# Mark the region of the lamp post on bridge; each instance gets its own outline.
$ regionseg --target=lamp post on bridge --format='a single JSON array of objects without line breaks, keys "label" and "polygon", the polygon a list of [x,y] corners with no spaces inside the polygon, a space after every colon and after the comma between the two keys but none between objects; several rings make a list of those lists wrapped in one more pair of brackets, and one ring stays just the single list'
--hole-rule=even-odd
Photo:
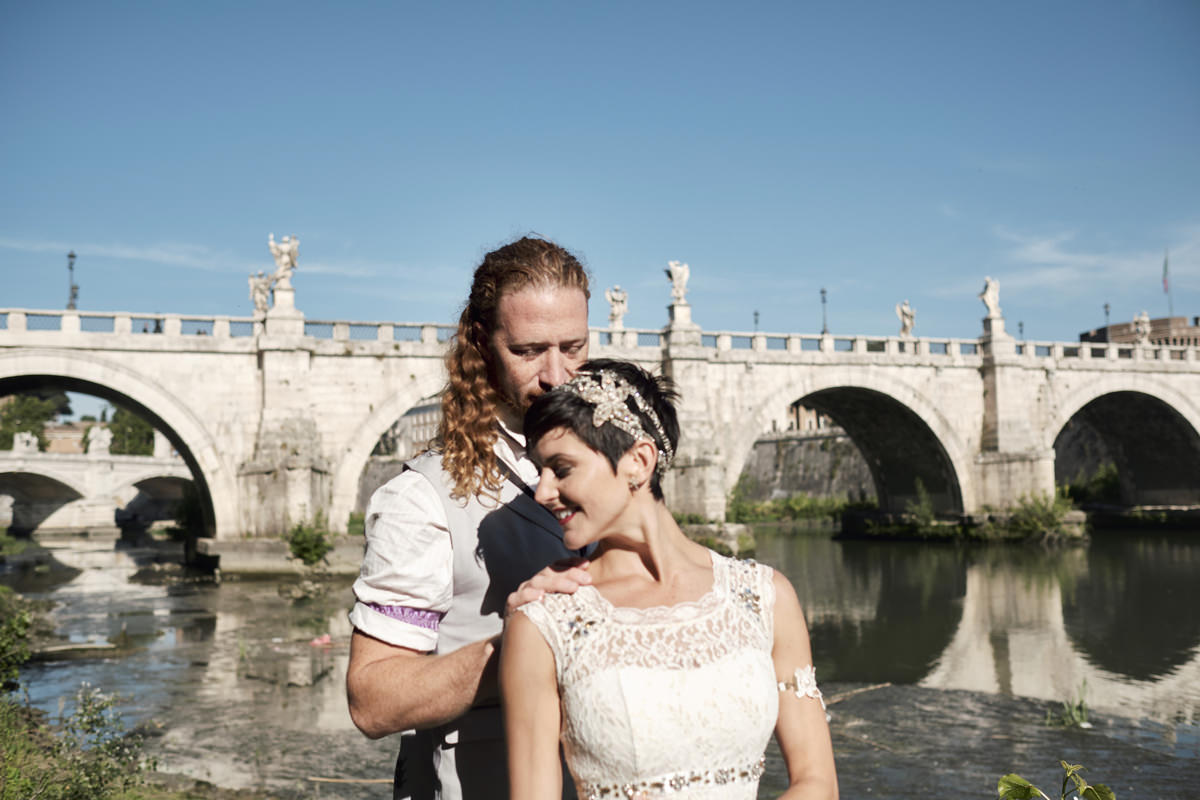
[{"label": "lamp post on bridge", "polygon": [[828,335],[829,332],[827,322],[827,292],[824,287],[820,289],[820,293],[822,308],[822,318],[823,322],[822,331],[822,335]]},{"label": "lamp post on bridge", "polygon": [[76,256],[72,249],[68,254],[69,286],[69,298],[67,306],[67,310],[76,310],[76,303],[79,291],[79,287],[74,280],[74,264]]},{"label": "lamp post on bridge", "polygon": [[758,332],[759,322],[759,311],[755,310],[753,313],[754,331],[756,333]]},{"label": "lamp post on bridge", "polygon": [[1107,329],[1110,324],[1110,304],[1106,302],[1103,307],[1105,316],[1105,328]]}]

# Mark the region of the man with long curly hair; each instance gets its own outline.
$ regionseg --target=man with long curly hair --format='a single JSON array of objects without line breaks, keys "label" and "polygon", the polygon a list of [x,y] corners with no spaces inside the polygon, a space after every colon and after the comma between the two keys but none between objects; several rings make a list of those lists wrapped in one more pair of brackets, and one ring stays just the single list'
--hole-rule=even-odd
[{"label": "man with long curly hair", "polygon": [[405,463],[406,470],[375,492],[366,511],[366,550],[350,619],[354,627],[347,678],[348,703],[354,724],[372,739],[403,731],[393,793],[395,798],[504,798],[507,792],[506,761],[495,672],[504,612],[549,591],[571,591],[590,580],[581,561],[572,566],[561,561],[577,554],[566,550],[558,522],[532,498],[538,472],[526,455],[521,419],[534,398],[567,380],[588,355],[588,275],[574,255],[548,240],[526,237],[488,253],[474,275],[470,295],[447,355],[448,382],[442,397],[442,421],[432,450]]}]

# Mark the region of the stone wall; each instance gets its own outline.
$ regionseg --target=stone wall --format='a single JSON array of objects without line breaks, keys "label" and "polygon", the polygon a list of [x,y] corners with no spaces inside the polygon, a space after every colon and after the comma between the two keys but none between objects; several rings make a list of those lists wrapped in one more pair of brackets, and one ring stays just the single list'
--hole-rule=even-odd
[{"label": "stone wall", "polygon": [[845,496],[856,500],[876,498],[874,482],[867,464],[854,442],[840,428],[829,432],[789,432],[768,434],[756,441],[741,474],[742,495],[751,500],[760,501],[803,493],[815,496]]}]

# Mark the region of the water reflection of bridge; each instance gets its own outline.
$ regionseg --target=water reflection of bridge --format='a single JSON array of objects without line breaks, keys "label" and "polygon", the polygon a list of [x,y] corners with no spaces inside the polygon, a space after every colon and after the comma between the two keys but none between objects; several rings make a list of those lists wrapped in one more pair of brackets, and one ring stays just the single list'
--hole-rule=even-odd
[{"label": "water reflection of bridge", "polygon": [[1086,700],[1092,708],[1174,724],[1195,722],[1200,716],[1200,620],[1186,610],[1200,604],[1200,588],[1194,578],[1200,568],[1200,547],[1184,538],[1140,536],[1079,549],[988,550],[910,543],[831,542],[823,538],[759,537],[759,557],[786,572],[798,590],[810,626],[817,665],[826,680],[916,683],[930,688],[1008,694],[1059,703],[1077,696],[1086,680]]},{"label": "water reflection of bridge", "polygon": [[[967,568],[961,620],[953,638],[921,685],[941,689],[959,689],[1017,695],[1057,702],[1077,697],[1085,685],[1088,706],[1168,722],[1196,722],[1199,703],[1195,692],[1200,683],[1200,625],[1184,604],[1175,608],[1141,609],[1136,618],[1103,622],[1109,610],[1090,602],[1108,595],[1111,606],[1134,604],[1128,593],[1137,591],[1138,578],[1129,574],[1110,584],[1112,564],[1092,564],[1082,550],[1063,555],[1059,574],[1037,574],[979,564]],[[1195,548],[1167,548],[1185,559],[1175,579],[1195,582]],[[1159,584],[1154,594],[1159,597],[1171,597],[1171,586]],[[1139,648],[1139,659],[1128,657],[1128,648]],[[1174,628],[1176,636],[1161,638],[1168,628]],[[1156,629],[1153,637],[1144,634],[1147,628]]]}]

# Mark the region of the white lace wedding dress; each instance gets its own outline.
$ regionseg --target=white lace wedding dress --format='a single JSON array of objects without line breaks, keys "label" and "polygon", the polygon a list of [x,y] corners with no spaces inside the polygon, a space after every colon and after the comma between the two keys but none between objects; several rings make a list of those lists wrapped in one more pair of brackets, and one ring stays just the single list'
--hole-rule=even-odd
[{"label": "white lace wedding dress", "polygon": [[779,693],[772,658],[774,591],[771,568],[748,561],[738,561],[713,554],[714,587],[698,601],[647,609],[616,608],[589,585],[572,595],[554,594],[520,608],[535,623],[553,650],[564,717],[563,746],[580,798],[687,798],[691,800],[755,798],[764,763],[763,752],[777,720]]}]

